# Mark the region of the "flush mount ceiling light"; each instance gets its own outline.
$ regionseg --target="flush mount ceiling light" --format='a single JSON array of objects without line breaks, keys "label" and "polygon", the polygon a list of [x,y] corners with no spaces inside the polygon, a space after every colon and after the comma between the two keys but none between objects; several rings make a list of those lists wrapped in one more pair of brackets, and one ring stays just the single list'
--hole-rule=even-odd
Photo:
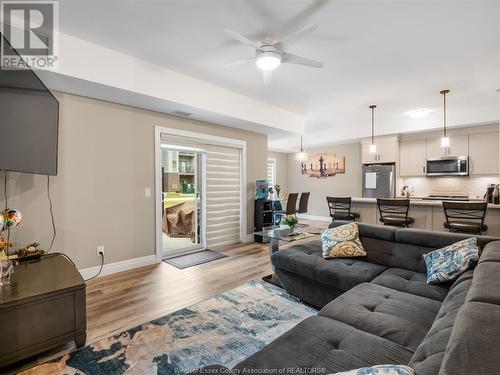
[{"label": "flush mount ceiling light", "polygon": [[434,109],[426,108],[418,108],[406,112],[405,115],[406,116],[407,116],[414,119],[420,119],[430,114],[430,113],[434,112]]},{"label": "flush mount ceiling light", "polygon": [[369,107],[371,110],[371,143],[369,147],[369,152],[370,154],[374,154],[377,152],[375,143],[374,142],[374,111],[376,107],[376,105],[370,105]]},{"label": "flush mount ceiling light", "polygon": [[441,148],[446,148],[446,149],[450,147],[450,140],[447,134],[447,116],[446,99],[446,95],[451,91],[446,89],[439,92],[443,95],[443,136],[441,139]]},{"label": "flush mount ceiling light", "polygon": [[306,161],[308,156],[306,152],[303,150],[303,146],[302,137],[301,135],[301,141],[300,150],[296,153],[295,158],[296,162],[297,161],[303,162]]}]

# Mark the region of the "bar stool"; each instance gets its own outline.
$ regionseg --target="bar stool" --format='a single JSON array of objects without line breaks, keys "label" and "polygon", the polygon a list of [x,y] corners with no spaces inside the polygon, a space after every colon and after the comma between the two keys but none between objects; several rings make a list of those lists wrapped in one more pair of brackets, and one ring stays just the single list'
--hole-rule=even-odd
[{"label": "bar stool", "polygon": [[484,223],[487,207],[487,202],[462,202],[442,201],[443,207],[445,213],[446,221],[443,226],[451,232],[474,234],[481,235],[481,233],[487,231],[488,227]]},{"label": "bar stool", "polygon": [[336,220],[356,221],[356,219],[360,217],[360,214],[355,212],[351,212],[351,197],[326,197],[331,217],[332,217],[332,224]]},{"label": "bar stool", "polygon": [[379,210],[380,216],[379,221],[385,225],[392,226],[404,227],[408,228],[411,223],[414,223],[414,219],[408,216],[410,203],[410,199],[387,199],[377,198],[377,205]]},{"label": "bar stool", "polygon": [[310,192],[302,192],[300,196],[299,204],[298,213],[307,213],[308,209],[308,199],[309,201]]}]

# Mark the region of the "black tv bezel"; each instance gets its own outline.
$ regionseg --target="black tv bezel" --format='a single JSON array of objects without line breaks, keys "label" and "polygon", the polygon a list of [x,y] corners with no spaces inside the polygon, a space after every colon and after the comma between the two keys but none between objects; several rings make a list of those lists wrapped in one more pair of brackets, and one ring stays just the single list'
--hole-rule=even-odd
[{"label": "black tv bezel", "polygon": [[[24,171],[18,170],[0,169],[9,172],[16,172],[21,173],[41,175],[52,176],[57,176],[58,172],[59,162],[59,130],[60,108],[60,103],[52,92],[44,83],[36,73],[26,64],[26,69],[18,69],[21,70],[29,70],[32,74],[49,94],[55,102],[57,107],[57,112],[56,119],[57,123],[56,132],[56,148],[55,173],[49,173],[47,174],[43,173],[39,173],[35,171]],[[10,43],[0,31],[0,43],[7,43],[10,49],[11,49],[21,58],[18,52]],[[10,69],[2,69],[2,65],[0,62],[0,70],[7,71]],[[35,91],[42,91],[44,90],[29,89]],[[3,86],[9,88],[13,88],[15,87]],[[4,47],[0,45],[0,49]],[[18,86],[14,88],[19,89]]]}]

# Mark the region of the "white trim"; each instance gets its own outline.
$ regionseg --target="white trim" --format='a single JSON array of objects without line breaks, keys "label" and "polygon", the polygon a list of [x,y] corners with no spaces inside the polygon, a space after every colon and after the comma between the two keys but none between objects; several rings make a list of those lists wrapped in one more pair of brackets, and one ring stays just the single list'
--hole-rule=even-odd
[{"label": "white trim", "polygon": [[313,220],[320,221],[331,222],[332,220],[332,218],[328,216],[323,216],[304,214],[297,214],[296,216],[300,219]]},{"label": "white trim", "polygon": [[[135,258],[108,264],[104,264],[102,271],[99,277],[101,276],[113,274],[119,272],[130,270],[136,268],[157,263],[155,255],[149,255],[138,258]],[[99,270],[100,266],[96,266],[78,270],[84,279],[87,279],[97,274]]]},{"label": "white trim", "polygon": [[[161,187],[161,134],[170,134],[176,136],[187,137],[197,139],[201,139],[208,142],[217,142],[241,149],[241,161],[240,200],[241,204],[240,211],[240,241],[247,242],[247,204],[246,191],[247,177],[246,158],[247,142],[244,140],[227,138],[201,133],[172,128],[165,127],[157,125],[155,128],[155,209],[156,247],[156,261],[161,263],[163,255],[162,222],[162,216],[161,205],[158,204],[158,199],[161,199],[162,194]],[[203,217],[204,225],[206,225],[206,217]],[[202,192],[206,194],[206,190]]]}]

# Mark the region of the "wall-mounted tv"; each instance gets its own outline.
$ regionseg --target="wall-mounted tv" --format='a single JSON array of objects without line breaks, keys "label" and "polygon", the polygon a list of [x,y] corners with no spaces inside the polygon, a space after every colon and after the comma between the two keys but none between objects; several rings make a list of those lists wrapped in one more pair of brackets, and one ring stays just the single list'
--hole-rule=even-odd
[{"label": "wall-mounted tv", "polygon": [[[29,69],[7,70],[2,68],[0,63],[0,170],[13,171],[49,175],[57,175],[58,133],[59,103],[52,94],[33,71]],[[2,34],[2,43],[8,43]]]}]

